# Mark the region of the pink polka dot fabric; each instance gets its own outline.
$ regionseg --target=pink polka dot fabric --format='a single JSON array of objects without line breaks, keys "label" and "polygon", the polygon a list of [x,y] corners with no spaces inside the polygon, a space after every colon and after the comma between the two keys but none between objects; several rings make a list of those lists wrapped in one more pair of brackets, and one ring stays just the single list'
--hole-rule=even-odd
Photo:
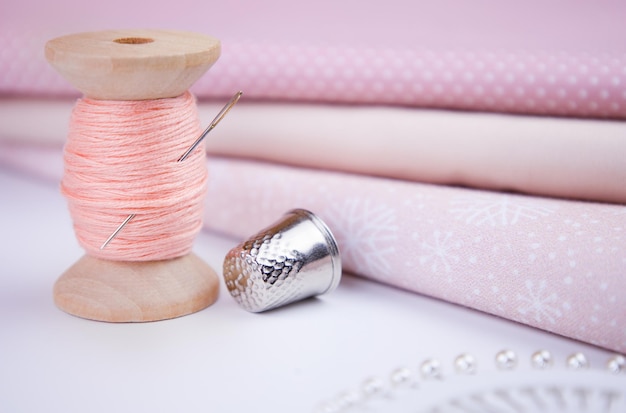
[{"label": "pink polka dot fabric", "polygon": [[[263,99],[397,105],[405,106],[569,116],[621,118],[626,117],[626,56],[605,54],[597,55],[567,53],[446,50],[415,50],[291,47],[281,48],[250,44],[226,44],[222,64],[215,69],[215,76],[206,76],[195,89],[201,96],[210,93],[226,94],[240,86],[250,98]],[[261,64],[255,50],[263,50],[267,64]]]},{"label": "pink polka dot fabric", "polygon": [[[386,2],[333,2],[328,0],[296,5],[284,0],[272,0],[260,6],[252,1],[207,3],[188,0],[176,7],[151,3],[147,14],[144,1],[130,3],[119,0],[89,5],[75,0],[62,0],[53,7],[27,0],[6,6],[0,18],[0,94],[76,94],[73,88],[51,69],[43,58],[43,46],[48,39],[73,32],[130,27],[172,28],[210,34],[222,39],[222,59],[191,89],[200,99],[225,98],[242,89],[248,99],[390,105],[601,118],[626,119],[626,3],[608,0],[593,2],[559,0],[548,3],[536,0],[513,4],[478,0],[465,4],[454,0],[426,1],[393,0]],[[74,10],[67,15],[61,10]]]}]

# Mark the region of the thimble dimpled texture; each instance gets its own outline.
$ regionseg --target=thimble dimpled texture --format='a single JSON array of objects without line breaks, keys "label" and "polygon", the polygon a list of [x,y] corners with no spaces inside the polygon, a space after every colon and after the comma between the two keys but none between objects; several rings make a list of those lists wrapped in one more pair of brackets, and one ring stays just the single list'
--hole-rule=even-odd
[{"label": "thimble dimpled texture", "polygon": [[257,312],[280,306],[284,303],[294,301],[301,294],[302,284],[297,281],[298,273],[303,264],[304,256],[296,250],[290,249],[288,244],[282,238],[281,232],[273,234],[269,231],[259,233],[255,238],[245,242],[229,252],[225,259],[224,272],[225,283],[231,294],[240,305],[248,311]]}]

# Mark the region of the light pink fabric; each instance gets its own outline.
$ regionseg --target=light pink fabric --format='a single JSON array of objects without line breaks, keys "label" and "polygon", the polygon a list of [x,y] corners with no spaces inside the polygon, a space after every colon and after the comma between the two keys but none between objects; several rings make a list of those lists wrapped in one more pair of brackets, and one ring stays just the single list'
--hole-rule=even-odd
[{"label": "light pink fabric", "polygon": [[[621,121],[541,117],[388,107],[303,104],[253,103],[244,98],[205,142],[210,153],[215,154],[258,159],[300,166],[358,173],[440,184],[455,184],[495,190],[508,190],[558,197],[626,203],[626,123]],[[0,99],[0,141],[62,146],[66,142],[68,121],[74,100]],[[208,124],[222,107],[221,103],[199,103],[199,111],[203,124]]]},{"label": "light pink fabric", "polygon": [[[285,164],[382,176],[421,182],[458,185],[495,190],[507,190],[556,197],[626,203],[626,122],[616,121],[526,116],[363,106],[296,105],[282,104],[241,104],[220,127],[219,134],[207,140],[207,149],[213,154],[256,159]],[[204,107],[201,113],[209,120],[210,114]]]},{"label": "light pink fabric", "polygon": [[574,0],[509,2],[438,0],[419,1],[401,0],[375,2],[326,0],[296,4],[287,0],[220,2],[181,1],[174,8],[168,3],[114,0],[96,3],[73,0],[61,0],[53,3],[26,0],[0,4],[0,93],[75,94],[74,89],[57,75],[42,58],[45,40],[68,33],[116,28],[154,27],[196,31],[217,36],[223,43],[222,57],[210,72],[192,90],[202,98],[226,97],[242,88],[250,98],[307,101],[377,103],[413,106],[576,116],[626,118],[626,3],[614,0],[588,1]]},{"label": "light pink fabric", "polygon": [[337,237],[345,270],[388,284],[456,303],[620,352],[626,351],[626,231],[626,206],[559,200],[423,184],[228,159],[209,158],[210,186],[204,223],[210,229],[246,238],[277,219],[289,209],[297,207],[308,208],[325,220]]}]

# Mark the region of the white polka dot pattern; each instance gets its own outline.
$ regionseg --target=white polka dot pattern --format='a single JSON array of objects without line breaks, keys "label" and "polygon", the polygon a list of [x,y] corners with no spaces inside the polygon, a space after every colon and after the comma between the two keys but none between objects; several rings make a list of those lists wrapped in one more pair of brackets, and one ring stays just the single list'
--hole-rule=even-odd
[{"label": "white polka dot pattern", "polygon": [[7,30],[0,33],[0,94],[21,94],[36,95],[40,94],[65,95],[69,94],[77,96],[77,91],[55,72],[45,61],[43,48],[46,40],[41,34],[25,30],[19,32]]},{"label": "white polka dot pattern", "polygon": [[[234,90],[244,90],[248,99],[397,105],[415,107],[440,108],[550,115],[610,118],[626,118],[626,58],[625,54],[510,51],[473,51],[415,50],[337,47],[323,47],[223,42],[222,58],[191,90],[201,98],[222,98],[231,96]],[[33,94],[76,94],[75,90],[49,67],[42,56],[43,41],[37,36],[4,34],[0,37],[0,93]]]},{"label": "white polka dot pattern", "polygon": [[626,56],[555,53],[506,52],[432,51],[320,48],[288,46],[284,47],[248,44],[226,45],[221,62],[197,85],[196,92],[200,95],[227,95],[237,88],[244,89],[249,98],[395,105],[574,116],[626,118]]}]

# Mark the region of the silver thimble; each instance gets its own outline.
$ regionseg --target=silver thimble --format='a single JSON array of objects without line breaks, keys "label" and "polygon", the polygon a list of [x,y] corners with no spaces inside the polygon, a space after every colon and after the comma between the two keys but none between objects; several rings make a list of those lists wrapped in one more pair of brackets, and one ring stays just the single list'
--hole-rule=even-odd
[{"label": "silver thimble", "polygon": [[327,293],[335,289],[340,281],[342,271],[339,251],[335,239],[330,230],[322,220],[307,210],[297,209],[288,212],[278,221],[229,251],[225,258],[223,266],[223,274],[227,288],[239,305],[251,312],[261,312],[306,298]]}]

